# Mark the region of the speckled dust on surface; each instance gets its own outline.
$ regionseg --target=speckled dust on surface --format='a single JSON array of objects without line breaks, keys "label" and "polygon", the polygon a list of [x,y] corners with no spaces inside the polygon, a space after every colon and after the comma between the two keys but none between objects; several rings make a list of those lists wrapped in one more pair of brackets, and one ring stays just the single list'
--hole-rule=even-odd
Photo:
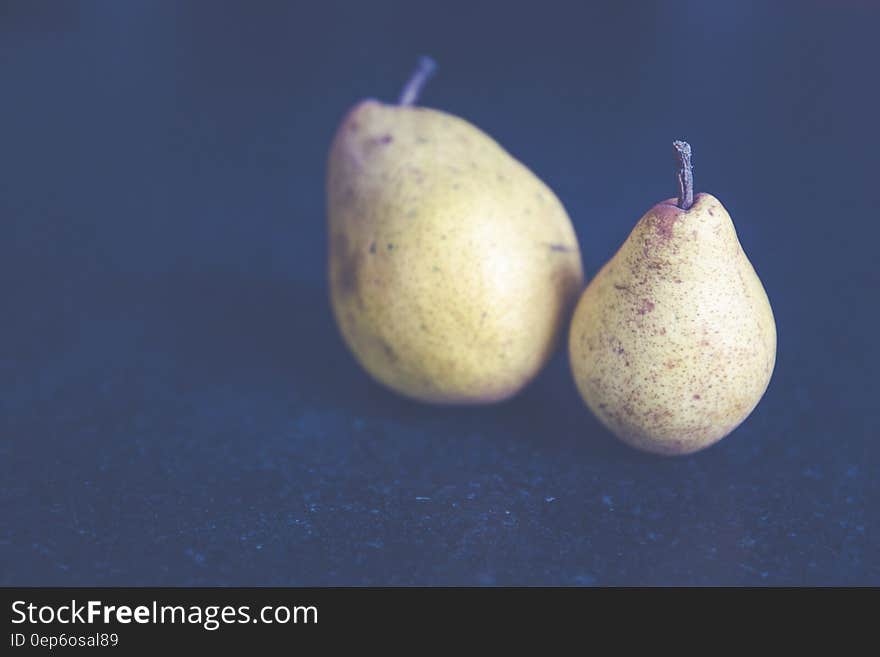
[{"label": "speckled dust on surface", "polygon": [[328,174],[329,274],[333,311],[345,341],[363,367],[376,379],[405,396],[439,403],[475,403],[501,400],[515,394],[536,375],[551,355],[583,283],[580,251],[572,225],[561,203],[546,186],[488,136],[464,120],[436,110],[362,102],[351,111],[341,125],[330,152]]},{"label": "speckled dust on surface", "polygon": [[671,200],[656,205],[640,220],[624,244],[587,287],[575,311],[570,336],[570,357],[577,385],[586,402],[603,423],[626,442],[648,451],[671,454],[692,452],[717,442],[742,422],[758,403],[770,380],[775,361],[776,333],[772,311],[763,287],[741,247],[728,214],[715,197],[699,193],[691,210],[683,211]]}]

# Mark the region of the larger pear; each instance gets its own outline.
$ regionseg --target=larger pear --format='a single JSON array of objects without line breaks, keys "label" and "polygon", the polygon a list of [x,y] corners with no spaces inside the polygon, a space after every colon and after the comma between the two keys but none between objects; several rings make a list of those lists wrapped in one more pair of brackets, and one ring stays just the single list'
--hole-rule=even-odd
[{"label": "larger pear", "polygon": [[705,448],[727,435],[751,413],[767,388],[775,364],[776,330],[772,310],[763,286],[740,245],[731,218],[718,199],[709,194],[697,194],[690,209],[682,209],[675,198],[656,204],[640,219],[625,242],[585,289],[572,318],[569,347],[571,366],[578,389],[591,410],[615,435],[636,448],[662,454],[686,454]]},{"label": "larger pear", "polygon": [[327,183],[330,293],[333,311],[344,341],[365,370],[381,383],[403,395],[427,402],[465,404],[491,402],[509,398],[525,386],[549,359],[583,284],[579,245],[565,209],[551,190],[486,134],[463,119],[437,110],[414,106],[410,86],[398,105],[366,100],[356,105],[341,123],[330,150]]}]

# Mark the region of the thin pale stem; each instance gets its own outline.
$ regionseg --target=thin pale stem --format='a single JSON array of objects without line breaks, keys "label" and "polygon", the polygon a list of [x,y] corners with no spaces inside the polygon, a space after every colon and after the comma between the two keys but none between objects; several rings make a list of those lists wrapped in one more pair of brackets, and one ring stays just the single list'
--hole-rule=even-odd
[{"label": "thin pale stem", "polygon": [[406,106],[410,106],[415,104],[424,86],[436,70],[436,62],[431,58],[423,55],[419,60],[417,67],[404,87],[399,100],[399,105]]}]

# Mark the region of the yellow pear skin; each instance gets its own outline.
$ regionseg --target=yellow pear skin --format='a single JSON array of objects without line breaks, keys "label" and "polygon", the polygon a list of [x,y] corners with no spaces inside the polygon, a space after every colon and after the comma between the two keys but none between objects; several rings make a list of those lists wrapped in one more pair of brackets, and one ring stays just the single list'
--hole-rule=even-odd
[{"label": "yellow pear skin", "polygon": [[511,397],[526,385],[549,359],[583,284],[581,257],[574,230],[563,206],[546,185],[484,133],[466,121],[438,110],[366,100],[354,107],[340,125],[329,154],[327,185],[330,293],[333,312],[345,342],[366,371],[384,385],[405,396],[427,402],[453,404],[489,403]]},{"label": "yellow pear skin", "polygon": [[751,413],[767,388],[775,364],[776,330],[772,310],[762,284],[740,245],[732,221],[720,201],[708,194],[698,194],[689,210],[679,208],[674,198],[656,205],[644,215],[614,257],[601,270],[584,291],[573,316],[569,338],[570,361],[577,387],[590,409],[621,440],[641,450],[666,455],[687,454],[706,448],[730,433]]}]

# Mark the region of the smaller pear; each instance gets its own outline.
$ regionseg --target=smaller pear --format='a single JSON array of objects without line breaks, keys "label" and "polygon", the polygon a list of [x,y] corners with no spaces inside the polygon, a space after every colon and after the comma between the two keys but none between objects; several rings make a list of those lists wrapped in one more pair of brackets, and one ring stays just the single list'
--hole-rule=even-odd
[{"label": "smaller pear", "polygon": [[689,144],[674,142],[679,161],[679,198],[666,200],[654,206],[641,218],[625,242],[585,289],[573,315],[569,338],[570,363],[579,392],[595,415],[624,442],[648,452],[671,455],[696,452],[722,439],[746,419],[764,394],[774,369],[776,349],[776,329],[772,310],[762,284],[741,247],[728,212],[712,194],[694,194]]}]

